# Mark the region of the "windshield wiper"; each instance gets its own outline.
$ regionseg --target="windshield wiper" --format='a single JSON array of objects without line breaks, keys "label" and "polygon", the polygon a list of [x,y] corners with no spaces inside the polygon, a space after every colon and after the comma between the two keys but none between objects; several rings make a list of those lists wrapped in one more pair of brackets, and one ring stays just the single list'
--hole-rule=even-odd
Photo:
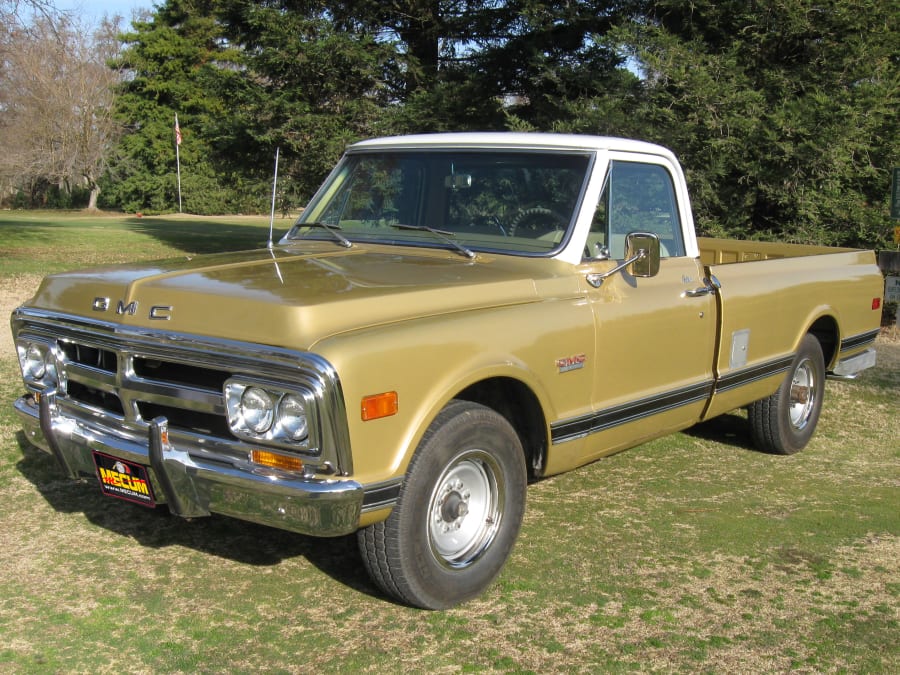
[{"label": "windshield wiper", "polygon": [[341,227],[338,225],[321,222],[307,222],[298,224],[299,227],[320,228],[327,230],[341,246],[348,248],[352,247],[352,242],[340,233]]},{"label": "windshield wiper", "polygon": [[397,224],[390,225],[396,229],[422,231],[428,232],[436,236],[452,246],[457,251],[469,259],[473,259],[477,256],[474,252],[453,239],[454,233],[426,226],[419,225]]}]

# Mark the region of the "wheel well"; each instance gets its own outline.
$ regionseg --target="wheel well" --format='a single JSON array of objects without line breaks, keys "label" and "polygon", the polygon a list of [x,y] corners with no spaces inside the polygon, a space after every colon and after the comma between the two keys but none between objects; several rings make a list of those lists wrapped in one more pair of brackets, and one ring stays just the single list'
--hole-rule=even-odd
[{"label": "wheel well", "polygon": [[537,397],[523,382],[510,378],[494,378],[475,383],[458,394],[453,398],[474,402],[493,409],[509,421],[521,440],[525,452],[527,465],[530,479],[541,475],[545,461],[547,448],[546,429],[544,414]]},{"label": "wheel well", "polygon": [[833,317],[829,316],[823,316],[814,322],[809,331],[820,343],[823,353],[826,368],[829,368],[838,350],[838,345],[839,333],[837,324]]}]

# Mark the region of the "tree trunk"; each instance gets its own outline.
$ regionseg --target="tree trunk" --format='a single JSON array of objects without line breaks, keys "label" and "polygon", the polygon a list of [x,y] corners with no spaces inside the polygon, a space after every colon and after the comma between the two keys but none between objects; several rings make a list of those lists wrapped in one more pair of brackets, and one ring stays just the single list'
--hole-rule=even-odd
[{"label": "tree trunk", "polygon": [[101,191],[99,186],[93,183],[91,186],[89,201],[87,209],[90,211],[97,211],[97,205],[98,197]]}]

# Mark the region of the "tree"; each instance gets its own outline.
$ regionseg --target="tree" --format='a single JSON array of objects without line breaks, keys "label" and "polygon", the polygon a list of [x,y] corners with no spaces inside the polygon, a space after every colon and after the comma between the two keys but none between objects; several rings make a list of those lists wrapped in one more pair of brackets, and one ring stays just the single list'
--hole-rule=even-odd
[{"label": "tree", "polygon": [[107,66],[106,60],[115,55],[118,43],[115,37],[118,29],[115,23],[105,22],[93,33],[64,17],[53,20],[45,18],[36,19],[26,30],[17,26],[2,33],[3,75],[0,98],[4,113],[0,133],[0,144],[4,149],[0,162],[0,175],[8,186],[29,187],[32,194],[43,186],[56,184],[62,192],[70,193],[73,187],[82,186],[90,193],[88,208],[96,208],[101,176],[106,168],[110,151],[120,131],[112,118],[112,88],[119,78],[119,74]]},{"label": "tree", "polygon": [[[349,142],[377,133],[377,122],[385,107],[391,105],[392,95],[385,78],[393,77],[391,61],[395,53],[392,45],[378,40],[358,22],[337,18],[320,3],[288,2],[261,3],[232,0],[223,4],[219,14],[228,41],[244,54],[244,87],[236,94],[233,119],[230,128],[221,128],[220,141],[230,148],[229,154],[241,153],[260,173],[270,171],[276,145],[282,148],[285,175],[298,200],[308,199]],[[250,150],[256,153],[255,161],[247,155]]]},{"label": "tree", "polygon": [[900,139],[896,111],[900,102],[897,43],[900,12],[897,0],[852,2],[841,0],[759,0],[754,3],[665,0],[652,3],[646,17],[608,35],[606,39],[634,53],[646,76],[631,119],[643,127],[645,136],[676,148],[686,166],[701,230],[711,234],[773,238],[793,241],[878,247],[886,243],[890,167],[900,162]]},{"label": "tree", "polygon": [[655,140],[676,150],[686,166],[699,226],[704,233],[871,246],[885,244],[888,170],[899,162],[896,107],[898,102],[898,0],[753,0],[575,0],[270,0],[167,0],[148,21],[136,23],[119,66],[130,70],[117,110],[130,129],[121,146],[120,183],[112,195],[128,208],[165,209],[175,202],[172,122],[177,111],[186,130],[183,158],[195,210],[244,210],[265,193],[275,147],[282,148],[283,170],[297,203],[306,200],[348,142],[375,134],[468,129],[535,129],[623,135]]},{"label": "tree", "polygon": [[228,44],[213,11],[218,3],[171,0],[151,15],[133,22],[132,31],[122,36],[124,47],[114,66],[129,74],[118,89],[116,117],[128,129],[118,148],[116,166],[111,175],[110,196],[126,211],[160,212],[172,210],[178,205],[174,121],[177,113],[184,139],[180,149],[185,210],[202,214],[257,209],[263,201],[250,199],[248,204],[238,187],[247,182],[247,171],[234,172],[240,158],[230,158],[218,140],[223,126],[231,124],[235,116],[233,102],[245,86],[241,52]]}]

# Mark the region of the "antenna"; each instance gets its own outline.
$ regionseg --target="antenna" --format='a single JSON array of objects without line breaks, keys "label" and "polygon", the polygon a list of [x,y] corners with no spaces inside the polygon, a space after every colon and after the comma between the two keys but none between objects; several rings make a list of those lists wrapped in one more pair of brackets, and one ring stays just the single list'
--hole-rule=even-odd
[{"label": "antenna", "polygon": [[278,169],[280,147],[276,148],[275,166],[272,195],[270,218],[270,223],[269,236],[267,244],[267,248],[271,250],[273,247],[273,236],[274,220],[276,196]]}]

